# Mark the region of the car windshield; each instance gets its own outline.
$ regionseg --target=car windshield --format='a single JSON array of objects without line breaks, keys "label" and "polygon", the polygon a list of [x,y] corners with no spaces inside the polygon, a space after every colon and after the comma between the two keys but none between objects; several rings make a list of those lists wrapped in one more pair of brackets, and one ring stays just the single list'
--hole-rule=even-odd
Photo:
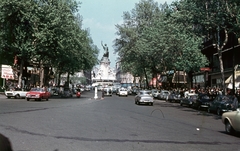
[{"label": "car windshield", "polygon": [[204,95],[200,98],[205,99],[210,99],[210,97],[206,95]]},{"label": "car windshield", "polygon": [[140,95],[150,95],[152,93],[149,91],[140,91]]},{"label": "car windshield", "polygon": [[43,91],[43,89],[41,88],[32,88],[31,91],[38,92]]},{"label": "car windshield", "polygon": [[192,99],[197,99],[198,96],[197,95],[193,95],[189,97]]},{"label": "car windshield", "polygon": [[221,98],[222,102],[225,102],[232,101],[230,97],[228,96],[222,96],[222,100]]}]

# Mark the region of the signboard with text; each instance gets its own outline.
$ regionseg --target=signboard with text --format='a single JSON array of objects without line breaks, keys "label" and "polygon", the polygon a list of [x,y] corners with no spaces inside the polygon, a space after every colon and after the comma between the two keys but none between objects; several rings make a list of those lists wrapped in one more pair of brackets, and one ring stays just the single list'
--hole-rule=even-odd
[{"label": "signboard with text", "polygon": [[2,65],[1,68],[2,69],[1,72],[1,78],[6,79],[14,79],[14,76],[12,68],[10,65]]}]

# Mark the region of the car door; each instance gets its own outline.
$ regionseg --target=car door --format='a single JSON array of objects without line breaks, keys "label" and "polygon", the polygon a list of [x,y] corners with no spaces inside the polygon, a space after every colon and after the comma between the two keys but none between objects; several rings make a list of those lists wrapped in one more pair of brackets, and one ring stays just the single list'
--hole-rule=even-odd
[{"label": "car door", "polygon": [[240,132],[240,110],[236,111],[236,113],[232,119],[232,125],[235,130]]},{"label": "car door", "polygon": [[211,110],[212,110],[216,111],[218,107],[221,103],[221,99],[222,101],[221,96],[217,96],[213,102],[212,101]]},{"label": "car door", "polygon": [[48,91],[45,89],[43,89],[43,97],[44,99],[48,98]]}]

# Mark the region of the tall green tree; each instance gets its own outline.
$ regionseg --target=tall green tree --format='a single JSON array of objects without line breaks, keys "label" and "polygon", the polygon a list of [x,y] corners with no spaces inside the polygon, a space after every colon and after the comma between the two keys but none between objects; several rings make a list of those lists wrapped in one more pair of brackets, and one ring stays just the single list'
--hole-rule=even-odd
[{"label": "tall green tree", "polygon": [[17,57],[19,62],[20,68],[16,67],[15,69],[19,69],[20,73],[18,77],[19,78],[18,82],[21,87],[22,69],[25,61],[26,62],[30,57],[30,52],[34,50],[35,49],[33,43],[35,38],[34,35],[34,29],[35,15],[34,11],[36,8],[34,1],[30,0],[25,1],[11,0],[4,0],[0,2],[0,28],[1,26],[0,35],[0,51],[2,55],[2,56],[6,56],[7,59],[10,59],[10,63],[8,60],[5,60],[5,63],[13,64],[13,57]]},{"label": "tall green tree", "polygon": [[[74,15],[77,13],[79,5],[75,0],[29,0],[23,1],[11,0],[4,0],[0,2],[1,11],[0,12],[0,53],[4,56],[9,56],[13,63],[13,59],[16,55],[21,62],[30,62],[38,66],[41,70],[45,67],[57,68],[60,74],[65,73],[69,75],[84,69],[91,69],[97,62],[98,49],[93,43],[87,31],[82,29],[81,24],[82,20]],[[21,83],[21,72],[19,78],[19,83]],[[43,76],[39,81],[43,82]],[[7,63],[8,60],[3,60]],[[22,69],[22,63],[20,68]]]},{"label": "tall green tree", "polygon": [[175,17],[177,23],[187,26],[188,30],[203,38],[213,41],[213,45],[217,49],[222,81],[222,86],[225,90],[225,80],[223,63],[222,56],[222,52],[229,40],[229,34],[234,34],[237,38],[240,30],[239,21],[239,10],[240,2],[237,0],[210,0],[212,1],[205,0],[201,1],[195,0],[181,0],[181,1],[174,3],[173,6],[175,8],[177,15]]},{"label": "tall green tree", "polygon": [[[207,61],[206,57],[201,54],[199,46],[199,39],[195,36],[189,32],[186,31],[182,25],[178,25],[175,21],[173,17],[175,15],[173,9],[165,3],[159,7],[158,4],[151,0],[145,1],[144,0],[137,4],[135,9],[133,9],[131,13],[127,12],[124,13],[124,25],[117,25],[118,32],[119,38],[115,40],[116,51],[120,56],[122,65],[126,70],[131,71],[139,71],[147,77],[147,70],[151,73],[150,77],[156,77],[158,73],[162,73],[173,69],[178,70],[182,70],[187,72],[199,70],[200,67],[206,65]],[[140,68],[143,70],[132,70],[136,67],[136,68]]]}]

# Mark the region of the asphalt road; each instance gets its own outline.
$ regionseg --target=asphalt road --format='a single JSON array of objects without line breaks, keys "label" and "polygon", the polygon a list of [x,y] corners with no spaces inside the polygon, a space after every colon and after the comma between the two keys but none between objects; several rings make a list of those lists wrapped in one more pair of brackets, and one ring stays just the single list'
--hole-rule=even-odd
[{"label": "asphalt road", "polygon": [[[6,136],[11,140],[14,151],[209,151],[240,151],[240,137],[229,135],[224,132],[224,127],[219,116],[202,111],[198,111],[187,107],[182,107],[177,103],[169,103],[164,101],[156,100],[153,106],[139,105],[134,105],[134,96],[122,97],[115,96],[95,99],[93,91],[83,93],[81,98],[52,98],[48,101],[27,101],[24,99],[7,99],[3,96],[0,96],[0,132]],[[101,96],[99,91],[98,96]]]}]

